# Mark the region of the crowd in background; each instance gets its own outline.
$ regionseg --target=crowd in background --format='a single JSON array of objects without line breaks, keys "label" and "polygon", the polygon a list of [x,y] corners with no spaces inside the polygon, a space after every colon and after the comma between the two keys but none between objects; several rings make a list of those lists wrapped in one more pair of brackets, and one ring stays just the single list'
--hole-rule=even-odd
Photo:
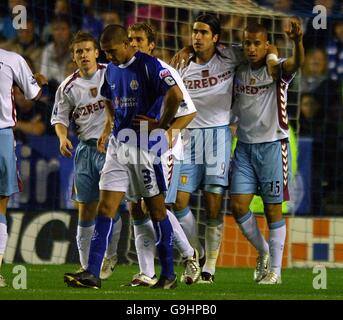
[{"label": "crowd in background", "polygon": [[[149,5],[136,6],[131,1],[101,0],[85,0],[81,1],[71,0],[2,0],[0,6],[0,47],[23,55],[34,72],[41,72],[49,78],[49,96],[38,102],[26,101],[18,88],[13,89],[18,112],[18,123],[16,127],[16,138],[24,142],[26,135],[55,134],[50,125],[50,117],[56,89],[63,79],[75,70],[75,66],[71,59],[69,44],[73,32],[81,29],[91,32],[97,39],[105,26],[112,23],[128,26],[134,22],[147,19],[157,31],[157,48],[154,54],[167,62],[178,49],[190,44],[191,22],[198,11],[191,12],[185,9],[175,9]],[[255,2],[262,6],[290,15],[302,17],[304,32],[304,42],[306,57],[298,84],[300,92],[295,125],[298,129],[299,137],[309,137],[313,139],[312,174],[312,203],[311,214],[318,215],[343,214],[343,173],[341,160],[343,155],[343,4],[338,0],[319,0],[296,2],[292,0],[260,0]],[[243,28],[246,21],[243,15],[221,14],[223,43],[240,42]],[[27,28],[15,30],[12,24],[13,18],[12,9],[17,5],[26,6],[28,13]],[[312,24],[314,15],[311,9],[318,4],[324,5],[327,10],[327,29],[314,29]],[[285,55],[285,37],[282,30],[284,26],[280,19],[280,25],[273,28],[273,41],[279,49],[280,55]],[[102,54],[99,61],[106,62]],[[267,27],[273,22],[266,20]]]}]

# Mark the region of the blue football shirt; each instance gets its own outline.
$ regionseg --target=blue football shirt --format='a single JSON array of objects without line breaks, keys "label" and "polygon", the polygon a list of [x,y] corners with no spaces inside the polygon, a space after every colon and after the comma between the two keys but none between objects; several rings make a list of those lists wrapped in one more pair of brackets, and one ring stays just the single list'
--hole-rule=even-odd
[{"label": "blue football shirt", "polygon": [[[105,97],[113,102],[115,116],[114,123],[113,133],[116,137],[120,131],[124,129],[134,129],[132,125],[132,120],[138,115],[143,115],[157,119],[160,119],[163,99],[168,90],[176,84],[175,80],[168,69],[164,68],[156,58],[138,51],[128,63],[119,66],[109,63],[106,70],[104,83],[101,88],[101,94]],[[155,143],[149,142],[149,149]],[[137,140],[139,147],[139,137]]]}]

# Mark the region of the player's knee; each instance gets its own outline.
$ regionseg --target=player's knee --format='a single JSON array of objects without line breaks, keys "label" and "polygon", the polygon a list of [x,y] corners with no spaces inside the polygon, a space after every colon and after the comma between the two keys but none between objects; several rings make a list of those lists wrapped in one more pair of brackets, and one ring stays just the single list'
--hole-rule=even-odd
[{"label": "player's knee", "polygon": [[164,208],[154,208],[154,210],[150,212],[151,218],[155,221],[159,221],[164,220],[167,216],[166,209]]},{"label": "player's knee", "polygon": [[230,206],[232,213],[236,219],[237,218],[240,217],[248,212],[249,208],[248,208],[242,203],[238,201],[232,200],[231,201]]},{"label": "player's knee", "polygon": [[113,208],[112,204],[106,201],[100,201],[98,207],[97,211],[98,215],[101,215],[109,218],[113,218],[115,214],[115,208]]},{"label": "player's knee", "polygon": [[180,211],[184,209],[188,206],[188,199],[186,197],[179,195],[178,195],[174,204],[173,203],[173,207],[174,211]]}]

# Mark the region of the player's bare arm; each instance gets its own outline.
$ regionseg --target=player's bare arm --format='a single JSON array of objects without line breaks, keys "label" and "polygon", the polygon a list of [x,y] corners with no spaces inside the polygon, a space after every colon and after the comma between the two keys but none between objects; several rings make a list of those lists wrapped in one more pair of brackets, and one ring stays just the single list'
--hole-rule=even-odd
[{"label": "player's bare arm", "polygon": [[71,150],[73,150],[73,146],[70,140],[69,140],[67,136],[68,132],[68,128],[62,124],[61,123],[57,123],[55,126],[55,131],[59,139],[60,145],[60,152],[64,157],[68,157],[68,158],[72,157],[72,153]]},{"label": "player's bare arm", "polygon": [[268,44],[266,62],[268,73],[275,81],[279,76],[280,71],[280,67],[278,59],[277,60],[278,55],[278,51],[275,45],[271,44]]},{"label": "player's bare arm", "polygon": [[303,38],[303,34],[299,20],[292,18],[289,23],[289,28],[285,31],[288,37],[293,43],[293,52],[292,56],[287,59],[282,65],[283,74],[290,75],[297,71],[299,67],[303,64],[305,55],[304,50],[302,38]]},{"label": "player's bare arm", "polygon": [[183,94],[179,87],[175,85],[169,89],[166,94],[164,98],[164,111],[159,122],[159,124],[158,128],[165,129],[167,129],[171,123],[174,118],[180,104],[183,99]]},{"label": "player's bare arm", "polygon": [[113,127],[114,116],[114,112],[113,107],[111,101],[107,100],[105,100],[105,105],[106,115],[104,127],[103,131],[97,142],[97,149],[100,153],[104,153],[106,152],[106,148],[105,147]]}]

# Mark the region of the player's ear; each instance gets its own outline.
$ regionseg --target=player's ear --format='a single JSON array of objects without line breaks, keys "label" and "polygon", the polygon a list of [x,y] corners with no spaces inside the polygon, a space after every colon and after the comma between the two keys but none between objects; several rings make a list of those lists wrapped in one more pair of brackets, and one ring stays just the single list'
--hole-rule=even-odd
[{"label": "player's ear", "polygon": [[154,41],[153,41],[151,42],[150,42],[149,46],[148,46],[150,50],[150,52],[154,52],[153,51],[156,47],[156,45]]},{"label": "player's ear", "polygon": [[213,40],[216,44],[218,42],[219,36],[220,35],[216,34],[213,36]]},{"label": "player's ear", "polygon": [[99,56],[99,51],[96,47],[95,52],[95,57],[98,58]]}]

